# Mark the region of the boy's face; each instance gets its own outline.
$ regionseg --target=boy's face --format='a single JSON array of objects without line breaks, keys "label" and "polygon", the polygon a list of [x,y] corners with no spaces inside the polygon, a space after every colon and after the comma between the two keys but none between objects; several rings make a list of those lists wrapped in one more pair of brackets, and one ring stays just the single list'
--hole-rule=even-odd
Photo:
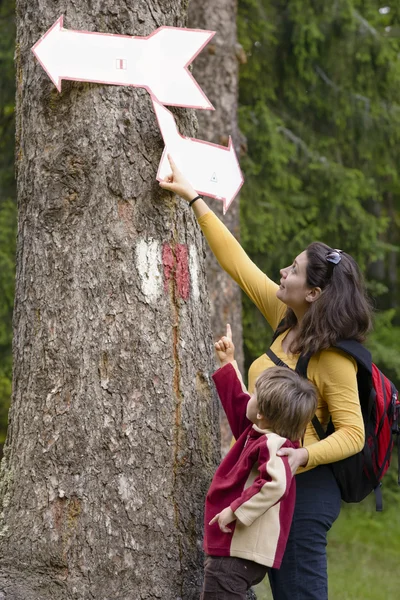
[{"label": "boy's face", "polygon": [[257,401],[257,396],[256,391],[255,389],[253,394],[248,402],[246,412],[246,416],[251,422],[256,423],[258,422],[257,415],[259,412]]}]

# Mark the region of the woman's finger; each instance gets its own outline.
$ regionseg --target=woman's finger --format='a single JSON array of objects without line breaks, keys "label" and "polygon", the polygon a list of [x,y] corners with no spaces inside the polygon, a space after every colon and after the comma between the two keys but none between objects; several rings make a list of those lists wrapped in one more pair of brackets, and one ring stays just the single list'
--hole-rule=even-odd
[{"label": "woman's finger", "polygon": [[277,455],[280,456],[289,456],[291,454],[291,450],[293,449],[287,448],[281,448],[281,449],[277,451]]},{"label": "woman's finger", "polygon": [[226,327],[227,327],[226,336],[231,342],[232,340],[232,333],[230,324],[228,323]]},{"label": "woman's finger", "polygon": [[175,184],[171,182],[171,183],[168,182],[164,180],[165,181],[160,181],[159,184],[160,187],[167,190],[174,191],[174,186]]},{"label": "woman's finger", "polygon": [[171,167],[171,169],[173,173],[179,173],[179,171],[171,155],[169,154],[167,154],[168,159]]}]

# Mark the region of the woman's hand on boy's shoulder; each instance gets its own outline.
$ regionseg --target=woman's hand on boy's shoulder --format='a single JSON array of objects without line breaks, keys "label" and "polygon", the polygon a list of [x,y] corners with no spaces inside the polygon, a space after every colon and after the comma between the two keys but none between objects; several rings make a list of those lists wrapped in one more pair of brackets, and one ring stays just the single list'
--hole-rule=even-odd
[{"label": "woman's hand on boy's shoulder", "polygon": [[226,335],[224,336],[214,344],[215,349],[221,366],[234,362],[234,352],[235,348],[232,339],[232,335],[231,328],[229,324],[227,324],[227,328]]},{"label": "woman's hand on boy's shoulder", "polygon": [[294,449],[296,448],[283,447],[277,451],[277,455],[282,457],[287,455],[290,468],[293,475],[294,475],[299,467],[307,465],[309,456],[308,451],[305,447]]}]

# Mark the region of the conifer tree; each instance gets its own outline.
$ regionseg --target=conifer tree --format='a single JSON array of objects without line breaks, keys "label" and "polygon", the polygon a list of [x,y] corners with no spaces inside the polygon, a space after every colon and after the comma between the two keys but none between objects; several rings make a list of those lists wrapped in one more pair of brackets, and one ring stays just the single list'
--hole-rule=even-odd
[{"label": "conifer tree", "polygon": [[[17,0],[17,139],[18,229],[14,332],[13,394],[0,482],[0,596],[8,600],[171,599],[198,599],[202,575],[203,500],[219,455],[218,408],[209,375],[214,365],[200,231],[185,203],[162,192],[155,179],[164,143],[146,90],[64,81],[60,94],[31,53],[31,47],[60,16],[58,2]],[[162,25],[186,26],[187,3],[180,0],[169,1],[152,0],[146,3],[64,3],[64,26],[69,29],[146,36]],[[193,110],[175,110],[181,132],[192,137],[195,123]]]},{"label": "conifer tree", "polygon": [[[400,357],[396,340],[399,334],[398,294],[400,231],[400,182],[398,168],[400,161],[400,67],[399,4],[393,2],[382,8],[374,0],[338,0],[333,3],[308,0],[239,0],[238,36],[249,58],[241,71],[240,88],[240,127],[247,137],[248,154],[243,164],[247,182],[242,192],[242,236],[245,246],[260,267],[275,278],[279,277],[278,269],[287,265],[310,242],[318,239],[352,253],[368,276],[368,285],[378,307],[392,310],[378,317],[376,333],[369,339],[375,360],[400,379]],[[245,338],[248,360],[264,351],[268,333],[262,319],[245,298]],[[385,354],[384,347],[390,339],[390,348]]]}]

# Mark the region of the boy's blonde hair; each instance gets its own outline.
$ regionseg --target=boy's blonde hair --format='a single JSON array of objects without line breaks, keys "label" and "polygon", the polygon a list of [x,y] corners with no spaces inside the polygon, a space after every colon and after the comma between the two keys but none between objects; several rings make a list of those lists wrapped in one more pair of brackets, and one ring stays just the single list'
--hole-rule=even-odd
[{"label": "boy's blonde hair", "polygon": [[258,409],[267,422],[269,428],[279,435],[294,441],[300,439],[303,435],[307,425],[315,414],[317,406],[317,396],[315,386],[306,379],[301,377],[294,371],[285,367],[273,367],[263,371],[257,379],[255,385]]}]

